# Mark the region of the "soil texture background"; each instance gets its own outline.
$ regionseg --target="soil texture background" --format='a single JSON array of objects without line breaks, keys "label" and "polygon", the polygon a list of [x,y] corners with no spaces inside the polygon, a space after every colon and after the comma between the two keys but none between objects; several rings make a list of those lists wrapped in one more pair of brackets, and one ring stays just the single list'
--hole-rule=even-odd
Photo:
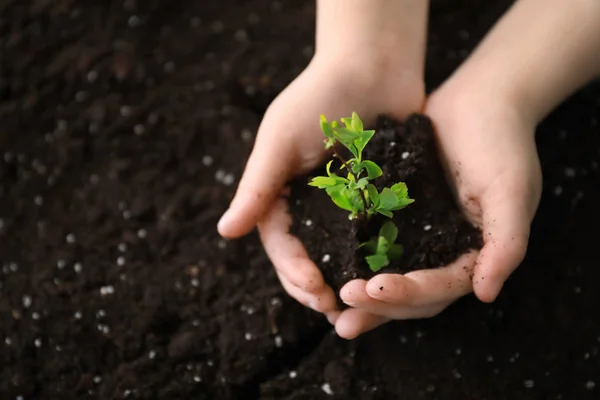
[{"label": "soil texture background", "polygon": [[[351,342],[338,339],[325,319],[290,300],[281,288],[255,234],[234,242],[220,239],[214,226],[233,195],[265,107],[306,65],[313,53],[314,3],[300,0],[196,1],[170,0],[79,2],[71,0],[0,0],[0,398],[11,400],[58,399],[440,399],[598,399],[600,387],[600,321],[598,317],[600,271],[596,252],[600,197],[600,88],[594,85],[582,90],[548,117],[539,128],[538,145],[544,171],[544,195],[534,227],[528,256],[493,305],[483,305],[469,295],[435,319],[392,323]],[[503,1],[436,0],[432,1],[427,74],[430,89],[442,83],[511,2]]]}]

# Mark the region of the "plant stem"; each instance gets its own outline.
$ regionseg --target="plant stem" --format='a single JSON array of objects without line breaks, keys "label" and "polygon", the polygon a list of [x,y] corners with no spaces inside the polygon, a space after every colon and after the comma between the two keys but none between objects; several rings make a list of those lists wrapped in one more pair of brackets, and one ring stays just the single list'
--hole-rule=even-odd
[{"label": "plant stem", "polygon": [[[355,182],[359,182],[357,177],[348,166],[348,162],[341,156],[335,147],[334,145],[333,147],[333,151],[335,155],[343,164],[347,170],[350,175],[354,177]],[[368,215],[367,209],[368,210],[367,202],[362,189],[358,189],[363,205],[364,209],[363,213],[363,217],[366,218]]]}]

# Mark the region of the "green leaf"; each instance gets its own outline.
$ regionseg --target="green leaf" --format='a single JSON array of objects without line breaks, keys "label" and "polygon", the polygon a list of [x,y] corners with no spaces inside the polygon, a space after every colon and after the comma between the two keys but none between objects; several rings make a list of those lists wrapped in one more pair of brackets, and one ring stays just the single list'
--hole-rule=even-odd
[{"label": "green leaf", "polygon": [[361,132],[359,137],[354,141],[354,145],[356,146],[359,153],[363,153],[362,152],[375,133],[374,129],[369,131],[365,131]]},{"label": "green leaf", "polygon": [[391,260],[395,260],[401,258],[404,252],[404,247],[400,244],[393,244],[389,249],[387,253],[388,258]]},{"label": "green leaf", "polygon": [[389,188],[384,188],[380,194],[380,203],[379,208],[383,210],[387,210],[392,211],[398,203],[398,199],[395,193]]},{"label": "green leaf", "polygon": [[385,238],[390,245],[394,244],[397,238],[398,234],[398,229],[395,224],[391,221],[388,221],[382,225],[379,235]]},{"label": "green leaf", "polygon": [[353,212],[354,208],[353,203],[351,199],[348,195],[348,193],[344,185],[336,185],[338,186],[331,187],[327,189],[327,193],[335,204],[339,207],[345,210]]},{"label": "green leaf", "polygon": [[368,178],[360,178],[356,184],[356,188],[359,189],[363,189],[367,186],[368,182]]},{"label": "green leaf", "polygon": [[359,246],[359,248],[364,248],[371,254],[376,254],[377,248],[377,238],[372,238],[367,242],[361,243]]},{"label": "green leaf", "polygon": [[404,208],[413,203],[414,203],[414,200],[412,199],[401,198],[397,198],[397,204],[390,210],[395,211],[396,211]]},{"label": "green leaf", "polygon": [[334,178],[338,184],[341,183],[345,184],[349,183],[349,180],[345,178],[339,176],[334,173],[331,172],[331,166],[333,162],[333,160],[331,160],[326,166],[327,175],[331,178]]},{"label": "green leaf", "polygon": [[365,160],[360,164],[366,169],[368,176],[369,180],[375,179],[381,176],[382,176],[383,172],[381,168],[375,163],[374,162],[369,160]]},{"label": "green leaf", "polygon": [[380,209],[376,209],[377,212],[389,218],[391,218],[393,217],[393,213],[391,211]]},{"label": "green leaf", "polygon": [[391,187],[391,190],[395,193],[398,198],[408,198],[408,190],[407,186],[404,182],[400,182],[395,184]]},{"label": "green leaf", "polygon": [[315,177],[307,184],[310,186],[314,186],[320,188],[318,189],[322,189],[334,186],[338,183],[336,179],[331,177]]},{"label": "green leaf", "polygon": [[334,135],[337,140],[343,145],[357,158],[359,157],[359,153],[354,143],[358,139],[360,135],[346,128],[340,127],[335,129],[334,130]]},{"label": "green leaf", "polygon": [[328,162],[326,166],[327,175],[330,177],[336,176],[335,174],[331,173],[331,166],[333,162],[333,160],[332,160]]},{"label": "green leaf", "polygon": [[358,161],[354,158],[350,160],[347,162],[352,164],[351,169],[353,173],[358,175],[362,170],[363,169],[361,164],[357,162]]},{"label": "green leaf", "polygon": [[353,112],[352,115],[351,123],[352,129],[358,132],[362,132],[363,130],[363,124],[361,120],[356,112]]},{"label": "green leaf", "polygon": [[372,204],[377,208],[379,205],[380,200],[379,198],[379,194],[376,188],[373,184],[368,184],[366,188],[370,199]]},{"label": "green leaf", "polygon": [[320,115],[320,125],[321,129],[327,138],[332,139],[334,138],[334,135],[332,126],[329,122],[328,124],[326,117],[324,115]]},{"label": "green leaf", "polygon": [[364,205],[361,198],[360,193],[358,190],[351,190],[353,191],[348,191],[348,195],[353,205],[353,210],[358,213],[364,211]]},{"label": "green leaf", "polygon": [[347,143],[352,143],[359,138],[360,138],[361,134],[353,131],[353,130],[343,127],[339,127],[334,130],[334,135],[339,138],[340,141],[349,142]]},{"label": "green leaf", "polygon": [[352,117],[342,117],[341,120],[344,124],[346,128],[353,130]]},{"label": "green leaf", "polygon": [[380,254],[385,255],[389,249],[390,245],[390,244],[385,237],[379,235],[377,243],[376,254]]},{"label": "green leaf", "polygon": [[377,255],[372,255],[365,258],[370,268],[373,272],[376,272],[380,270],[389,264],[389,261],[386,255],[381,255],[375,254]]}]

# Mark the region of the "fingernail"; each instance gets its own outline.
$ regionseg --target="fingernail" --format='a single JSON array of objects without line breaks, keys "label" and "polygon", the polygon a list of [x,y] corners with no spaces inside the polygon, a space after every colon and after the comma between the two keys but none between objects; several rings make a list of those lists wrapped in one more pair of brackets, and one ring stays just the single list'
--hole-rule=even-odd
[{"label": "fingernail", "polygon": [[230,209],[228,209],[222,216],[218,222],[217,227],[218,231],[221,232],[230,224],[232,218],[232,214]]}]

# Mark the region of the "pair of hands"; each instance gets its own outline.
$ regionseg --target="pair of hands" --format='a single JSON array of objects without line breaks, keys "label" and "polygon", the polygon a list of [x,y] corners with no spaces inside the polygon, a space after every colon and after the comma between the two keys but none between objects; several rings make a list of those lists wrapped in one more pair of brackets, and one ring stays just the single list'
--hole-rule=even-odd
[{"label": "pair of hands", "polygon": [[[535,124],[507,98],[452,78],[426,99],[421,71],[408,71],[396,68],[388,63],[351,62],[337,57],[316,55],[304,72],[281,93],[268,109],[260,126],[255,145],[233,201],[217,227],[221,235],[230,239],[242,236],[257,226],[265,249],[286,291],[299,302],[326,315],[340,337],[353,338],[390,320],[433,317],[459,298],[474,291],[479,300],[490,303],[498,295],[505,281],[522,260],[526,252],[531,222],[537,208],[541,192],[541,172],[534,139]],[[307,173],[321,164],[327,156],[318,122],[320,113],[333,120],[348,115],[354,110],[369,124],[380,114],[387,113],[401,119],[414,112],[425,112],[436,125],[440,156],[459,204],[470,221],[482,229],[485,243],[482,249],[464,255],[454,263],[438,269],[416,271],[405,274],[380,274],[367,281],[354,279],[341,289],[341,299],[351,307],[340,312],[337,308],[334,294],[298,239],[289,234],[291,220],[283,195],[285,183],[295,176]]]}]

